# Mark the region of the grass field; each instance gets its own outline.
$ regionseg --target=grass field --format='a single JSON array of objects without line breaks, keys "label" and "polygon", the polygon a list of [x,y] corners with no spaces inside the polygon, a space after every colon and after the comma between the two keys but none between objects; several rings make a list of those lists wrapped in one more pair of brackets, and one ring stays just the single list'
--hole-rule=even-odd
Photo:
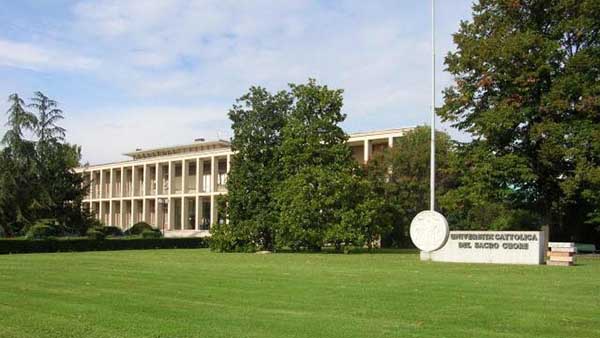
[{"label": "grass field", "polygon": [[464,265],[420,262],[414,253],[336,255],[332,254],[218,254],[203,250],[156,250],[104,252],[9,255],[0,256],[0,337],[336,337],[600,337],[600,259],[580,259],[577,267]]}]

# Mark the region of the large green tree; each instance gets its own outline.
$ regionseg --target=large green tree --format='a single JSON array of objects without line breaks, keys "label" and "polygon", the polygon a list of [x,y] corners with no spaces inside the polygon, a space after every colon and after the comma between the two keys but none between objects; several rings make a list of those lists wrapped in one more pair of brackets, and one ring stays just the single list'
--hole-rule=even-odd
[{"label": "large green tree", "polygon": [[29,225],[35,219],[34,209],[40,204],[36,193],[38,180],[36,175],[37,165],[35,158],[35,144],[24,136],[34,128],[37,118],[26,110],[24,101],[16,94],[11,94],[9,98],[10,107],[7,112],[8,118],[6,125],[8,129],[2,139],[3,148],[0,154],[0,224],[3,228],[6,235],[11,236],[16,234]]},{"label": "large green tree", "polygon": [[231,168],[228,177],[227,215],[230,222],[216,225],[213,230],[212,244],[215,249],[228,251],[235,250],[272,250],[274,245],[274,229],[279,217],[273,194],[274,187],[278,185],[282,178],[280,159],[281,132],[290,109],[292,100],[288,92],[283,91],[274,95],[260,87],[252,87],[248,94],[241,97],[229,112],[229,117],[232,122],[233,136],[231,146],[233,152]]},{"label": "large green tree", "polygon": [[[41,219],[53,219],[56,224],[60,225],[61,231],[73,234],[83,234],[90,220],[87,213],[82,207],[82,201],[86,191],[82,177],[73,171],[80,161],[81,151],[79,147],[64,142],[65,130],[56,123],[62,119],[62,111],[58,109],[58,104],[40,92],[36,92],[31,100],[31,104],[26,106],[24,101],[16,94],[9,96],[10,107],[8,111],[8,130],[2,138],[3,149],[0,154],[0,225],[8,236],[23,234],[35,222]],[[25,107],[34,110],[37,114],[27,111]]]},{"label": "large green tree", "polygon": [[67,232],[82,234],[86,231],[88,221],[82,211],[82,201],[87,190],[83,185],[83,177],[72,170],[78,166],[81,158],[81,148],[76,145],[72,145],[65,142],[66,129],[57,124],[64,119],[63,112],[56,101],[51,99],[41,92],[37,91],[31,99],[28,108],[37,113],[33,130],[36,137],[36,150],[37,174],[39,182],[38,189],[38,198],[41,203],[37,217],[43,219],[53,218],[63,225]]},{"label": "large green tree", "polygon": [[358,165],[352,158],[346,135],[339,125],[345,117],[342,111],[342,90],[332,90],[310,79],[306,84],[290,85],[290,90],[272,94],[261,88],[254,87],[234,105],[229,114],[233,129],[232,148],[234,152],[231,169],[228,179],[228,196],[220,201],[220,210],[226,210],[229,221],[214,226],[211,244],[214,249],[226,251],[287,248],[319,251],[322,246],[329,244],[340,250],[351,246],[374,243],[381,232],[383,199],[374,194],[369,181],[365,179]]},{"label": "large green tree", "polygon": [[294,102],[289,118],[282,131],[283,140],[281,146],[282,166],[285,178],[278,188],[277,198],[280,215],[277,230],[277,241],[279,245],[300,249],[319,250],[325,243],[333,243],[337,248],[365,242],[355,218],[350,215],[350,211],[356,207],[356,200],[352,196],[358,192],[353,189],[356,185],[358,167],[352,156],[347,141],[347,135],[339,125],[346,117],[341,111],[343,103],[342,90],[334,90],[318,84],[312,79],[306,84],[290,86]]},{"label": "large green tree", "polygon": [[[475,201],[478,195],[498,208],[534,211],[543,224],[551,225],[554,236],[583,241],[598,240],[600,201],[597,196],[600,186],[600,2],[596,0],[479,0],[473,7],[473,19],[461,23],[459,31],[453,36],[457,51],[448,54],[445,61],[448,71],[454,76],[455,84],[444,91],[445,105],[438,111],[443,120],[452,122],[459,129],[473,134],[475,141],[463,149],[463,174],[476,176],[484,180],[465,180],[464,196],[455,196],[455,200],[465,199]],[[469,215],[468,205],[460,206],[456,214]]]}]

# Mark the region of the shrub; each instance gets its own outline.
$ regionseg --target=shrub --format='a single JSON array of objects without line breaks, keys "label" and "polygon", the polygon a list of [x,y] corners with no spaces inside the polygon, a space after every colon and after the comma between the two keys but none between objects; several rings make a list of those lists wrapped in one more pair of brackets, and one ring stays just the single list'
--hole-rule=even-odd
[{"label": "shrub", "polygon": [[151,232],[154,228],[150,225],[144,222],[140,222],[135,224],[124,232],[125,235],[138,235],[142,234],[145,230],[151,230]]},{"label": "shrub", "polygon": [[123,231],[119,228],[115,226],[104,226],[99,229],[99,230],[103,232],[106,236],[111,236],[118,237],[123,236]]},{"label": "shrub", "polygon": [[50,219],[41,219],[31,226],[28,230],[26,234],[26,239],[44,239],[55,236],[59,236],[62,232],[59,225],[57,224],[56,220]]},{"label": "shrub", "polygon": [[105,239],[106,235],[103,231],[96,227],[92,228],[91,228],[86,232],[86,236],[91,239],[97,240],[101,240]]},{"label": "shrub", "polygon": [[158,230],[157,229],[154,229],[150,230],[145,230],[141,233],[141,237],[144,238],[158,238],[162,237],[162,233]]}]

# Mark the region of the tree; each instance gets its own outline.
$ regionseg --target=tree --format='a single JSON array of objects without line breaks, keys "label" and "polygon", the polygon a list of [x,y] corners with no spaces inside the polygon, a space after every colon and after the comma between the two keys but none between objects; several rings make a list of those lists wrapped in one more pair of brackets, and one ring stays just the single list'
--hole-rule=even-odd
[{"label": "tree", "polygon": [[354,184],[358,170],[357,164],[352,158],[350,149],[346,142],[348,137],[339,125],[346,117],[341,111],[343,102],[342,90],[331,90],[326,86],[319,85],[312,79],[305,85],[290,85],[294,103],[287,122],[282,130],[281,161],[285,178],[279,186],[276,194],[280,214],[277,231],[277,244],[281,246],[289,246],[295,249],[319,250],[325,243],[333,243],[338,249],[346,245],[356,245],[364,240],[354,222],[349,222],[347,215],[354,206],[352,196],[355,192],[351,188]]},{"label": "tree", "polygon": [[36,154],[38,180],[44,184],[38,184],[38,199],[40,203],[37,217],[43,219],[56,219],[69,232],[83,235],[87,229],[88,217],[82,213],[82,201],[87,190],[83,185],[83,178],[72,170],[79,165],[81,157],[81,147],[64,142],[66,130],[57,124],[64,119],[63,112],[56,101],[49,98],[41,92],[36,91],[28,107],[38,112],[33,125],[33,131],[37,137]]},{"label": "tree", "polygon": [[233,135],[231,146],[233,152],[231,167],[227,183],[228,190],[227,207],[229,223],[217,225],[213,228],[212,247],[222,251],[242,250],[272,250],[274,246],[274,230],[278,217],[278,211],[274,201],[273,188],[278,185],[282,178],[280,159],[281,131],[288,115],[291,103],[290,93],[283,91],[274,95],[260,87],[252,87],[248,94],[241,97],[229,112],[229,116],[232,122]]},{"label": "tree", "polygon": [[31,223],[33,217],[33,209],[38,203],[35,193],[36,172],[35,153],[34,143],[24,138],[24,133],[32,128],[36,122],[35,116],[24,109],[24,101],[16,94],[11,94],[9,98],[10,106],[7,112],[8,120],[7,125],[8,129],[2,139],[2,144],[6,147],[1,150],[0,175],[0,225],[4,227],[4,232],[7,236],[11,236],[20,231]]},{"label": "tree", "polygon": [[[418,127],[395,140],[393,147],[387,149],[383,152],[375,155],[366,167],[367,177],[370,182],[372,193],[376,196],[383,196],[385,203],[382,213],[387,213],[390,224],[391,232],[384,233],[383,246],[405,247],[409,245],[408,234],[409,225],[418,212],[429,209],[429,194],[430,142],[430,127]],[[456,178],[450,169],[450,164],[454,155],[454,143],[446,133],[436,131],[436,199],[437,209],[445,212],[445,203],[440,203],[441,197],[454,187]]]},{"label": "tree", "polygon": [[[461,23],[459,31],[453,36],[457,49],[446,57],[447,70],[454,76],[455,84],[444,91],[445,105],[438,111],[443,120],[452,122],[458,129],[472,133],[476,141],[464,149],[463,157],[471,163],[468,172],[488,172],[494,183],[485,185],[498,193],[483,192],[496,203],[510,209],[521,209],[535,212],[543,224],[551,225],[553,234],[576,240],[588,241],[595,237],[598,243],[600,238],[594,228],[598,226],[599,200],[592,191],[598,191],[600,158],[600,41],[600,2],[593,0],[519,1],[481,0],[473,6],[473,20]],[[468,186],[463,193],[476,193],[477,181],[463,181]],[[463,214],[469,213],[468,206],[464,206]]]},{"label": "tree", "polygon": [[7,111],[8,119],[6,125],[9,129],[2,138],[2,144],[8,147],[11,147],[15,149],[19,148],[25,142],[24,137],[24,131],[33,129],[37,122],[35,116],[24,109],[25,102],[15,93],[9,96],[8,101],[11,105]]},{"label": "tree", "polygon": [[38,144],[46,144],[50,142],[56,142],[63,141],[65,136],[66,130],[63,128],[57,125],[57,122],[65,118],[61,109],[58,109],[58,103],[44,95],[41,91],[36,91],[33,98],[31,98],[32,103],[27,106],[34,109],[38,112],[38,115],[33,126],[38,139]]},{"label": "tree", "polygon": [[342,90],[331,90],[310,79],[307,84],[298,85],[290,84],[290,91],[282,91],[274,95],[261,88],[253,87],[248,94],[239,99],[230,112],[234,134],[232,141],[233,158],[227,184],[228,196],[219,200],[220,210],[226,210],[229,221],[213,226],[211,246],[218,251],[252,251],[257,249],[268,250],[287,247],[297,250],[320,250],[323,245],[330,244],[339,250],[367,243],[371,245],[383,230],[386,222],[382,220],[380,209],[384,204],[382,199],[374,194],[356,162],[352,158],[346,135],[339,125],[346,118],[342,111]]},{"label": "tree", "polygon": [[[56,123],[63,118],[62,111],[57,108],[59,104],[37,91],[29,107],[38,111],[38,117],[24,109],[25,103],[16,93],[9,97],[10,107],[8,111],[8,130],[2,139],[5,148],[1,150],[0,173],[0,222],[6,235],[11,236],[22,234],[36,221],[42,219],[52,219],[59,223],[61,229],[68,233],[83,234],[90,222],[89,214],[82,206],[82,201],[87,189],[83,184],[83,178],[72,170],[80,164],[81,148],[64,142],[65,130]],[[35,139],[31,140],[24,138],[30,134]]]}]

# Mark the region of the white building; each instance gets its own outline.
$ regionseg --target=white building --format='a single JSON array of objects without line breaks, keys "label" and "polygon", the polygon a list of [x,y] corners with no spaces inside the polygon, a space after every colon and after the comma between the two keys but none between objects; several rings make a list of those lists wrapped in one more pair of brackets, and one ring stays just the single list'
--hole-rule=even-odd
[{"label": "white building", "polygon": [[[126,154],[131,160],[121,162],[88,166],[77,169],[84,177],[90,187],[88,196],[84,201],[101,223],[126,229],[136,223],[144,221],[161,230],[168,237],[199,236],[209,235],[211,224],[221,220],[216,205],[216,196],[227,193],[226,184],[232,154],[229,142],[222,140],[208,142],[201,139],[190,144],[145,150],[140,149]],[[401,128],[350,134],[349,142],[356,160],[363,163],[369,160],[372,154],[393,145],[393,140],[414,128]]]}]

